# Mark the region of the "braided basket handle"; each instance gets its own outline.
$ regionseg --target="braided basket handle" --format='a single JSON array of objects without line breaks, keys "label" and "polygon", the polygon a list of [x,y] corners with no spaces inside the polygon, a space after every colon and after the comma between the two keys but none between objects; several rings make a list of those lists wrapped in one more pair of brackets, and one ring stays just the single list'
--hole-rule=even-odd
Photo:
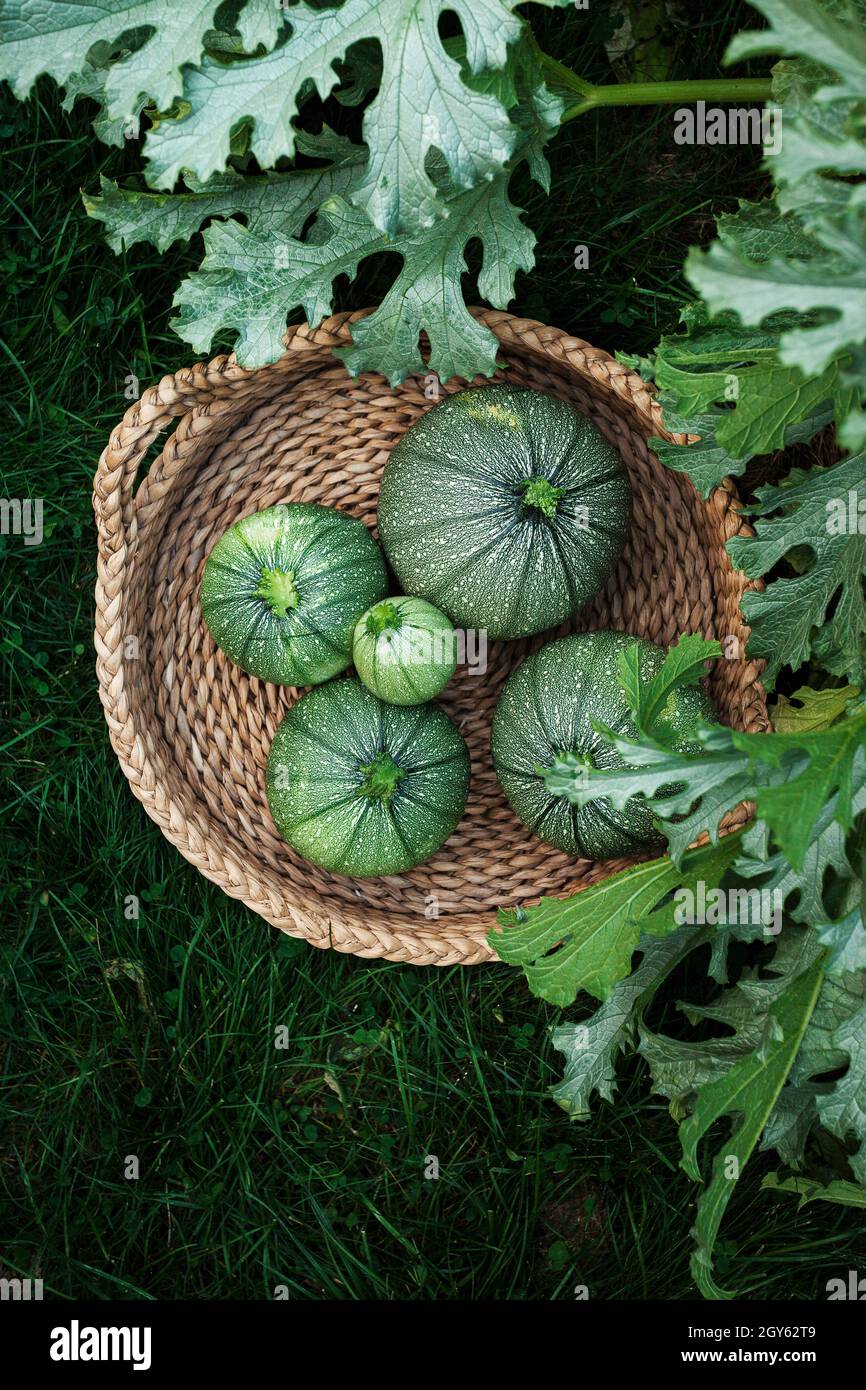
[{"label": "braided basket handle", "polygon": [[[132,404],[112,431],[107,445],[99,459],[93,489],[93,503],[102,547],[112,550],[116,549],[133,518],[130,506],[135,476],[152,443],[173,420],[188,414],[198,406],[205,406],[215,399],[215,391],[203,363],[162,378],[158,384],[148,388],[138,400]],[[224,358],[214,360],[213,368],[229,360]]]},{"label": "braided basket handle", "polygon": [[93,500],[102,551],[114,551],[124,544],[134,523],[132,495],[136,475],[152,443],[175,419],[188,420],[196,411],[197,420],[176,432],[177,448],[192,431],[205,428],[227,410],[237,411],[238,403],[267,393],[273,374],[291,380],[307,369],[313,369],[321,355],[351,343],[350,323],[374,311],[369,309],[333,315],[314,330],[306,323],[289,327],[284,338],[286,354],[276,362],[258,369],[247,369],[237,364],[234,354],[221,356],[165,376],[131,405],[113,431],[99,460],[93,486]]}]

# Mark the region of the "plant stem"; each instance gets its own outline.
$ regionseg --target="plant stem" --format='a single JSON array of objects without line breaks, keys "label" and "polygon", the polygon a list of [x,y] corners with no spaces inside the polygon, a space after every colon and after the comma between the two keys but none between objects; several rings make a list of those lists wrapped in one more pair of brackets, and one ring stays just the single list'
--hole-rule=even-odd
[{"label": "plant stem", "polygon": [[357,788],[357,794],[371,800],[379,800],[384,806],[388,806],[398,783],[407,773],[396,764],[387,751],[383,750],[376,755],[371,763],[358,767],[363,780]]},{"label": "plant stem", "polygon": [[373,636],[377,636],[388,630],[398,631],[402,625],[402,621],[399,611],[393,602],[386,600],[376,605],[369,611],[365,627],[367,633]]},{"label": "plant stem", "polygon": [[565,495],[566,489],[553,486],[547,478],[540,476],[534,476],[522,482],[521,489],[524,505],[529,509],[534,509],[550,520],[555,516],[559,500]]},{"label": "plant stem", "polygon": [[255,591],[255,596],[265,600],[273,615],[279,618],[285,618],[290,610],[296,608],[299,602],[299,596],[294,582],[295,578],[294,571],[285,572],[278,569],[262,569],[260,584]]},{"label": "plant stem", "polygon": [[596,88],[582,82],[580,87],[573,85],[571,89],[580,92],[581,100],[565,110],[561,119],[562,124],[592,109],[608,106],[686,104],[698,101],[745,101],[762,102],[768,100],[771,94],[771,79],[725,79],[699,80],[610,84]]},{"label": "plant stem", "polygon": [[580,99],[565,111],[561,119],[564,123],[592,109],[605,106],[650,105],[707,101],[749,101],[762,102],[771,98],[771,78],[726,78],[652,82],[617,83],[595,86],[581,78],[571,69],[540,49],[530,30],[528,37],[549,83],[576,94]]}]

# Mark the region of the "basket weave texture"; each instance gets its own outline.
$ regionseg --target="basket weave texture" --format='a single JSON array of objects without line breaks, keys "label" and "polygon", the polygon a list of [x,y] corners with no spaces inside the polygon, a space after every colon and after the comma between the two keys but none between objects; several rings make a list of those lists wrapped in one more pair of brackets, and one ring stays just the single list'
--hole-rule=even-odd
[{"label": "basket weave texture", "polygon": [[[216,649],[202,621],[198,594],[205,560],[217,539],[236,519],[277,502],[304,501],[336,506],[374,526],[380,477],[392,447],[431,402],[421,376],[392,389],[378,374],[352,379],[330,350],[347,344],[354,313],[289,329],[282,359],[252,372],[225,355],[165,377],[128,410],[101,456],[93,488],[99,538],[95,638],[100,691],[113,747],[136,796],[170,841],[206,876],[274,925],[319,947],[419,964],[471,964],[494,958],[486,940],[497,908],[566,893],[600,880],[630,861],[578,861],[541,843],[516,820],[494,776],[488,748],[490,719],[504,681],[523,657],[555,634],[489,645],[484,675],[461,668],[440,699],[468,741],[473,782],[465,816],[451,839],[428,863],[404,875],[357,881],[322,871],[300,859],[276,833],[265,798],[265,763],[276,726],[299,692],[250,678]],[[634,502],[632,532],[617,570],[599,596],[558,634],[607,626],[668,645],[682,632],[747,639],[738,604],[749,582],[731,566],[724,542],[747,529],[740,516],[734,486],[727,482],[704,503],[686,478],[663,467],[647,446],[649,436],[665,436],[658,407],[642,379],[606,354],[554,328],[496,311],[474,310],[500,339],[502,368],[495,378],[535,388],[575,403],[619,450],[629,470]],[[722,721],[737,729],[760,732],[769,726],[758,663],[735,658],[717,662],[708,685]],[[156,438],[178,422],[138,487],[135,478]],[[730,827],[747,819],[741,807],[728,820]]]}]

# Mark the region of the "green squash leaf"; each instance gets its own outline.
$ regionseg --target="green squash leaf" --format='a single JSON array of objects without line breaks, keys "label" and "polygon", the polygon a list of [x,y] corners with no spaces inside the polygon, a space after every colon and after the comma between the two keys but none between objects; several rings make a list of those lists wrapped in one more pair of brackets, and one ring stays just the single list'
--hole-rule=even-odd
[{"label": "green squash leaf", "polygon": [[805,58],[830,70],[839,79],[835,84],[820,88],[814,96],[819,103],[848,98],[861,101],[866,84],[866,40],[854,7],[843,10],[845,22],[809,0],[750,0],[768,22],[768,29],[739,33],[730,43],[725,60],[731,64],[753,56],[779,52]]},{"label": "green squash leaf", "polygon": [[122,188],[102,175],[100,195],[83,197],[87,213],[105,225],[107,242],[116,252],[140,242],[148,242],[162,251],[178,240],[188,241],[209,218],[243,215],[250,231],[282,233],[290,237],[299,237],[308,218],[333,195],[346,196],[366,159],[366,150],[326,130],[321,137],[303,140],[303,153],[334,161],[327,165],[256,177],[227,170],[200,184],[191,173],[184,176],[189,191],[162,193]]},{"label": "green squash leaf", "polygon": [[[860,454],[827,469],[793,470],[783,483],[757,489],[758,502],[748,509],[757,533],[754,538],[734,537],[727,546],[733,562],[749,576],[763,575],[797,547],[808,547],[814,555],[810,566],[798,577],[775,579],[763,593],[746,593],[741,607],[752,629],[748,652],[767,661],[766,681],[773,682],[783,664],[796,669],[813,653],[835,674],[847,674],[858,686],[866,676],[866,606],[862,597],[866,574],[866,533],[859,532],[858,487],[862,485],[866,455]],[[835,599],[835,608],[828,620],[828,610]]]},{"label": "green squash leaf", "polygon": [[640,743],[616,737],[612,743],[627,765],[610,770],[587,768],[583,762],[564,754],[545,775],[545,785],[552,794],[565,796],[578,806],[605,796],[619,809],[633,797],[642,796],[651,801],[660,827],[668,838],[669,851],[674,862],[680,864],[690,844],[706,829],[714,841],[718,839],[718,827],[725,813],[752,796],[755,786],[749,775],[749,758],[734,745],[730,730],[706,727],[695,732],[700,752],[681,753],[649,738]]},{"label": "green squash leaf", "polygon": [[856,798],[866,786],[866,707],[860,706],[856,713],[830,728],[807,735],[787,734],[748,735],[732,730],[733,745],[747,754],[753,774],[765,769],[768,775],[762,785],[755,776],[755,796],[758,816],[767,823],[792,867],[801,870],[822,809],[835,795],[834,818],[845,832],[853,826]]},{"label": "green squash leaf", "polygon": [[675,411],[675,396],[662,392],[660,399],[665,427],[673,433],[694,434],[700,437],[689,445],[678,444],[656,437],[650,438],[649,443],[665,466],[688,476],[702,497],[708,497],[726,478],[739,476],[746,468],[750,456],[736,458],[718,442],[716,431],[719,422],[732,414],[719,408],[693,414],[686,418]]},{"label": "green squash leaf", "polygon": [[[534,238],[507,197],[507,175],[453,200],[450,217],[427,233],[391,240],[377,231],[365,214],[335,195],[323,204],[313,237],[303,242],[264,224],[246,228],[234,222],[214,223],[204,231],[206,254],[200,269],[183,281],[174,301],[181,311],[173,326],[197,350],[205,352],[220,329],[237,328],[239,335],[235,350],[242,365],[257,366],[280,357],[287,316],[299,305],[313,324],[331,312],[333,280],[340,274],[355,276],[360,260],[379,251],[396,251],[403,257],[403,267],[376,312],[353,326],[353,347],[340,351],[351,371],[382,370],[394,384],[413,371],[436,371],[442,380],[496,370],[497,338],[468,312],[459,289],[466,243],[480,235],[486,254],[481,278],[484,295],[500,306],[513,296],[513,269],[532,267]],[[423,328],[432,342],[429,365],[421,357],[419,335]]]},{"label": "green squash leaf", "polygon": [[[607,735],[626,766],[612,770],[589,768],[580,760],[563,756],[544,777],[548,790],[580,806],[604,795],[618,808],[639,795],[651,802],[660,829],[667,835],[672,861],[680,864],[688,847],[704,830],[715,843],[723,815],[744,801],[756,801],[758,817],[774,835],[787,864],[769,863],[769,843],[752,835],[749,853],[763,863],[752,865],[751,875],[776,874],[778,886],[789,868],[795,877],[785,885],[792,892],[807,866],[822,873],[829,863],[844,873],[851,873],[844,851],[844,836],[852,827],[866,797],[866,708],[859,701],[847,716],[828,728],[801,733],[750,734],[705,724],[695,730],[697,751],[678,751],[667,738],[663,720],[656,720],[651,734],[644,733],[640,742]],[[636,717],[645,706],[627,666],[621,674],[628,703]],[[675,673],[677,658],[673,649],[662,668]],[[820,899],[819,879],[813,886],[813,903]]]},{"label": "green squash leaf", "polygon": [[[846,447],[861,447],[866,427],[862,408],[863,370],[858,358],[866,335],[866,228],[862,188],[834,177],[866,173],[866,143],[857,113],[866,85],[866,51],[862,9],[820,6],[809,0],[754,0],[771,24],[765,31],[738,35],[728,52],[731,59],[754,53],[779,52],[788,56],[774,71],[774,96],[780,104],[783,138],[766,156],[778,190],[776,200],[719,220],[719,240],[705,252],[692,251],[685,272],[714,315],[779,332],[766,402],[779,427],[785,426],[776,404],[784,394],[803,396],[792,403],[797,414],[814,414],[815,396],[829,397]],[[734,411],[746,426],[752,405],[748,399]],[[782,370],[794,372],[786,391]]]},{"label": "green squash leaf", "polygon": [[843,1206],[866,1208],[866,1190],[856,1184],[843,1180],[833,1180],[825,1185],[813,1179],[798,1175],[782,1178],[776,1173],[765,1174],[761,1184],[762,1190],[793,1194],[799,1197],[798,1210],[814,1201],[822,1201]]},{"label": "green squash leaf", "polygon": [[[827,921],[832,914],[825,900],[825,883],[830,869],[853,889],[857,880],[846,850],[846,833],[836,816],[837,798],[833,795],[821,809],[814,822],[809,843],[800,868],[794,869],[781,851],[771,851],[769,827],[760,821],[748,828],[743,839],[743,854],[736,864],[736,871],[741,877],[759,881],[760,889],[785,905],[794,920],[812,925]],[[852,815],[856,817],[866,810],[866,787],[861,787],[852,797]],[[789,901],[796,894],[796,903],[789,906]]]},{"label": "green squash leaf", "polygon": [[842,974],[858,971],[866,971],[866,931],[862,909],[854,908],[844,919],[823,923],[818,921],[815,926],[818,939],[828,950],[827,968],[829,973]]},{"label": "green squash leaf", "polygon": [[[779,937],[773,958],[765,970],[754,967],[746,970],[736,984],[719,995],[711,1004],[699,1007],[680,1001],[677,1006],[693,1026],[707,1020],[731,1030],[727,1034],[695,1040],[676,1038],[652,1030],[642,1023],[640,1027],[639,1051],[649,1065],[653,1091],[666,1097],[670,1102],[671,1113],[678,1122],[689,1113],[696,1095],[703,1086],[722,1077],[737,1060],[761,1050],[773,1033],[769,1011],[794,978],[820,957],[820,951],[811,935],[801,930],[787,930]],[[757,940],[761,928],[750,935]]]},{"label": "green squash leaf", "polygon": [[849,1160],[854,1175],[860,1183],[866,1185],[866,1003],[860,1009],[842,1022],[832,1035],[832,1043],[847,1055],[848,1067],[844,1076],[835,1082],[831,1092],[817,1096],[817,1109],[822,1124],[842,1141],[855,1137],[859,1142],[857,1151]]},{"label": "green squash leaf", "polygon": [[251,54],[260,46],[264,46],[268,50],[272,49],[283,32],[286,23],[290,17],[290,11],[277,0],[245,0],[238,19],[238,29],[245,50]]},{"label": "green squash leaf", "polygon": [[[804,1161],[807,1137],[820,1124],[819,1103],[821,1097],[831,1095],[836,1083],[823,1079],[830,1074],[844,1070],[848,1063],[848,1053],[838,1044],[836,1033],[863,1008],[866,991],[866,972],[833,970],[825,960],[826,971],[817,1001],[784,1089],[764,1131],[761,1144],[762,1151],[775,1150],[787,1165],[797,1168]],[[814,935],[810,933],[805,940],[816,943]]]},{"label": "green squash leaf", "polygon": [[[654,375],[661,394],[665,427],[672,432],[699,435],[698,442],[682,446],[659,440],[651,441],[663,464],[688,474],[701,494],[706,496],[727,476],[738,476],[752,457],[809,440],[836,415],[844,417],[856,404],[856,392],[846,383],[842,368],[836,363],[819,375],[807,378],[797,369],[781,365],[778,355],[779,333],[744,327],[723,314],[721,323],[708,325],[700,315],[689,314],[686,332],[665,336],[655,352]],[[720,237],[730,239],[735,217],[719,219]],[[746,207],[736,216],[745,217]]]},{"label": "green squash leaf", "polygon": [[268,228],[250,229],[232,220],[212,223],[203,233],[206,253],[200,269],[184,279],[173,301],[181,311],[171,326],[197,351],[207,351],[214,337],[223,329],[237,329],[236,356],[241,365],[251,367],[275,360],[282,355],[287,314],[300,305],[310,323],[317,323],[331,312],[333,280],[341,273],[354,276],[361,258],[385,247],[388,240],[374,229],[366,216],[335,196],[324,206],[318,223],[321,239],[301,242]]},{"label": "green squash leaf", "polygon": [[[443,195],[448,215],[429,229],[388,237],[379,232],[364,212],[347,202],[360,166],[358,149],[327,133],[326,138],[305,142],[304,153],[333,157],[330,168],[281,175],[282,193],[265,181],[246,198],[244,190],[251,181],[217,174],[159,227],[160,207],[146,202],[161,195],[123,194],[124,216],[116,210],[116,197],[97,206],[97,214],[111,221],[113,236],[121,236],[131,221],[147,224],[146,236],[185,234],[195,221],[229,212],[234,201],[248,217],[248,227],[215,223],[203,232],[206,254],[200,269],[182,282],[174,301],[180,312],[173,325],[181,337],[203,352],[223,328],[238,328],[236,349],[240,363],[253,368],[280,356],[287,315],[301,306],[312,323],[331,311],[333,280],[342,273],[354,277],[360,261],[379,252],[395,252],[403,264],[376,312],[352,326],[353,346],[338,351],[353,374],[378,369],[395,385],[412,372],[434,372],[442,379],[493,374],[499,343],[493,333],[468,312],[460,289],[467,244],[476,237],[483,245],[479,292],[496,307],[504,307],[514,295],[514,273],[534,265],[534,238],[507,195],[511,171],[524,158],[538,177],[545,177],[542,148],[559,109],[539,80],[531,49],[521,47],[508,69],[523,95],[514,113],[518,123],[517,153],[511,165],[489,181],[462,192],[452,188],[443,158],[431,157],[427,166]],[[318,219],[304,241],[299,235],[318,188],[324,192],[329,182],[336,191],[322,203]],[[423,330],[431,342],[429,363],[421,355],[419,336]],[[278,219],[281,195],[287,216]]]},{"label": "green squash leaf", "polygon": [[[757,264],[749,263],[716,241],[706,252],[691,252],[686,263],[686,276],[714,313],[732,308],[747,325],[760,325],[768,318],[785,310],[808,316],[822,310],[833,316],[824,322],[783,332],[779,341],[779,363],[811,377],[819,377],[847,348],[866,342],[866,250],[859,221],[853,217],[844,224],[816,223],[813,231],[828,254],[804,263],[776,258]],[[814,391],[812,382],[803,385]]]},{"label": "green squash leaf", "polygon": [[687,634],[681,636],[675,645],[669,648],[658,671],[648,680],[641,676],[640,648],[636,644],[624,651],[619,660],[618,678],[635,719],[637,729],[640,734],[652,736],[659,721],[664,715],[676,690],[687,685],[695,686],[708,674],[707,664],[721,655],[722,650],[720,642],[703,639],[700,634]]},{"label": "green squash leaf", "polygon": [[218,0],[190,0],[184,4],[171,4],[164,0],[104,0],[98,5],[85,0],[66,0],[61,5],[51,0],[6,0],[0,20],[0,75],[9,79],[17,96],[26,97],[39,74],[48,73],[61,85],[85,70],[88,54],[95,45],[110,45],[134,31],[150,31],[139,48],[108,68],[104,85],[108,117],[123,122],[137,115],[143,94],[149,97],[162,109],[167,109],[182,90],[184,65],[197,63],[203,53],[205,36],[212,27]]},{"label": "green squash leaf", "polygon": [[700,1197],[694,1231],[697,1247],[691,1262],[693,1276],[703,1296],[717,1300],[735,1296],[720,1289],[713,1279],[712,1267],[714,1247],[723,1216],[734,1189],[776,1105],[795,1060],[817,1000],[823,973],[822,963],[817,961],[795,978],[768,1010],[769,1029],[762,1048],[738,1059],[720,1078],[701,1087],[693,1109],[679,1127],[683,1151],[682,1168],[696,1180],[702,1179],[697,1147],[714,1124],[725,1115],[737,1116],[737,1124],[716,1155],[711,1179]]},{"label": "green squash leaf", "polygon": [[[719,218],[717,241],[706,251],[692,250],[686,264],[687,276],[706,302],[686,309],[689,333],[664,340],[657,352],[656,375],[666,403],[668,427],[702,436],[698,445],[660,447],[664,463],[687,472],[703,492],[718,484],[725,472],[739,474],[750,457],[807,439],[833,419],[844,448],[859,449],[866,443],[866,411],[862,408],[866,375],[866,209],[861,184],[866,168],[866,143],[858,105],[866,88],[866,52],[863,5],[817,4],[812,0],[755,0],[770,23],[766,30],[737,36],[728,57],[769,52],[787,55],[773,70],[773,99],[783,137],[765,155],[776,186],[773,198],[759,204],[743,203],[735,214]],[[829,668],[844,675],[844,665]]]},{"label": "green squash leaf", "polygon": [[843,714],[847,706],[859,693],[857,687],[847,685],[842,687],[817,690],[802,686],[789,697],[780,695],[772,712],[773,727],[776,732],[802,734],[829,727]]},{"label": "green squash leaf", "polygon": [[[706,1006],[678,1005],[693,1025],[709,1021],[730,1030],[723,1036],[712,1035],[696,1041],[654,1033],[641,1023],[639,1050],[650,1066],[653,1089],[669,1098],[672,1116],[678,1121],[690,1113],[702,1088],[725,1077],[738,1060],[764,1055],[779,1031],[771,1010],[793,980],[821,959],[821,945],[811,931],[786,928],[777,940],[775,954],[767,966],[746,970],[737,984]],[[818,1099],[830,1093],[833,1085],[822,1078],[847,1066],[848,1056],[834,1036],[863,1007],[866,975],[863,971],[830,973],[825,973],[817,1000],[784,1087],[763,1128],[760,1151],[775,1150],[785,1163],[796,1168],[803,1161],[807,1139],[819,1122]]]},{"label": "green squash leaf", "polygon": [[[251,368],[279,357],[287,315],[300,308],[316,321],[330,308],[334,278],[355,275],[361,258],[393,250],[403,265],[377,314],[359,324],[353,346],[344,354],[351,371],[382,370],[394,384],[429,367],[420,354],[418,336],[426,330],[434,347],[429,369],[443,377],[493,374],[498,342],[467,310],[461,293],[467,243],[482,241],[481,295],[498,308],[513,298],[515,273],[532,268],[534,239],[507,195],[511,172],[525,158],[536,181],[549,187],[543,144],[558,126],[566,99],[546,86],[542,58],[512,0],[459,1],[453,8],[462,33],[442,38],[438,0],[345,0],[339,5],[278,4],[276,0],[251,0],[227,10],[211,1],[168,13],[162,0],[107,0],[102,6],[11,0],[1,16],[10,76],[23,96],[41,71],[50,73],[67,88],[67,106],[84,95],[101,104],[94,125],[101,137],[117,145],[136,133],[144,104],[151,122],[144,148],[150,192],[103,183],[99,195],[84,198],[88,213],[104,223],[114,250],[146,240],[162,250],[211,223],[203,266],[179,290],[177,327],[200,352],[224,328],[237,328],[239,360]],[[358,104],[376,90],[364,113],[365,144],[354,147],[326,130],[320,138],[296,129],[298,109],[313,95]],[[231,157],[255,158],[264,171],[297,154],[327,159],[327,166],[247,176],[226,165]],[[214,219],[245,218],[242,230],[213,230]]]},{"label": "green squash leaf", "polygon": [[113,116],[109,114],[106,84],[111,69],[110,60],[112,56],[117,56],[108,45],[97,44],[91,52],[81,71],[66,78],[63,109],[69,112],[80,98],[89,98],[97,103],[99,108],[92,122],[94,132],[103,143],[117,147],[123,147],[126,141],[139,135],[141,114],[147,103],[147,98],[141,95],[127,116]]},{"label": "green squash leaf", "polygon": [[[399,237],[387,246],[403,256],[402,269],[375,312],[352,326],[353,347],[337,351],[353,374],[374,370],[382,372],[393,386],[411,372],[433,371],[444,381],[456,375],[469,380],[477,373],[491,375],[496,367],[499,340],[467,311],[460,289],[461,277],[466,268],[465,249],[471,239],[479,238],[484,256],[478,282],[481,296],[496,307],[504,308],[514,296],[514,277],[517,270],[529,271],[534,265],[535,235],[522,223],[520,210],[508,198],[509,171],[448,201],[448,216],[422,235]],[[425,364],[419,348],[419,331],[424,330],[430,339],[430,360]]]},{"label": "green squash leaf", "polygon": [[590,1018],[580,1022],[568,1022],[554,1029],[551,1036],[552,1044],[566,1059],[562,1081],[549,1089],[552,1097],[575,1121],[590,1115],[590,1101],[594,1092],[608,1101],[612,1100],[616,1082],[615,1065],[618,1054],[631,1046],[644,1009],[664,980],[684,957],[709,938],[710,930],[684,926],[667,938],[642,937],[637,944],[643,956],[630,975],[616,983],[611,993]]},{"label": "green squash leaf", "polygon": [[[312,86],[323,100],[341,80],[335,67],[352,45],[373,37],[382,47],[382,72],[378,93],[364,114],[364,135],[370,159],[352,194],[352,201],[381,230],[391,234],[428,227],[447,212],[426,163],[433,148],[441,152],[456,190],[465,190],[499,174],[513,151],[519,134],[497,96],[463,82],[458,62],[448,54],[438,31],[439,6],[432,0],[346,0],[338,7],[312,8],[302,2],[292,6],[286,17],[291,28],[290,38],[273,52],[241,62],[222,64],[208,58],[185,74],[183,97],[187,109],[176,119],[162,120],[147,138],[148,180],[157,188],[171,187],[186,168],[203,181],[225,168],[231,130],[241,122],[253,122],[250,147],[263,169],[294,153],[293,119],[301,94]],[[463,28],[467,65],[472,74],[505,65],[508,47],[521,37],[522,23],[512,12],[512,0],[487,0],[481,5],[456,0],[452,6]]]},{"label": "green squash leaf", "polygon": [[661,936],[671,934],[678,926],[672,910],[653,917],[653,911],[677,886],[694,887],[699,879],[715,886],[737,853],[737,836],[728,836],[718,845],[696,849],[686,856],[680,870],[667,858],[656,859],[628,868],[565,899],[542,898],[538,904],[522,911],[499,911],[499,928],[492,929],[487,941],[504,963],[522,966],[531,991],[548,1002],[562,1006],[572,1003],[581,989],[604,1001],[610,997],[616,984],[627,976],[642,931]]}]

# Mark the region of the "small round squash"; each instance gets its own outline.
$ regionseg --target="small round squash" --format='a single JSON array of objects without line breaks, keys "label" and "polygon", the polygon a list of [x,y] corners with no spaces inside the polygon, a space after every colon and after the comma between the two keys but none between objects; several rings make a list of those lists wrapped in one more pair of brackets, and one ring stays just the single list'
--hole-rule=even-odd
[{"label": "small round squash", "polygon": [[455,393],[422,416],[395,447],[382,476],[377,523],[385,552],[405,592],[419,595],[443,610],[458,626],[486,631],[490,638],[516,638],[557,626],[578,611],[600,589],[620,558],[630,519],[630,487],[622,459],[591,422],[572,405],[535,390],[497,385]]},{"label": "small round squash", "polygon": [[[516,815],[540,840],[589,861],[629,855],[650,846],[664,844],[655,826],[650,803],[633,798],[618,810],[604,797],[579,807],[547,791],[542,776],[558,755],[571,751],[587,758],[595,768],[620,768],[624,762],[592,725],[595,720],[625,737],[633,737],[636,730],[617,677],[619,655],[637,640],[621,632],[602,631],[557,639],[526,658],[507,680],[493,715],[491,744],[494,769]],[[697,715],[715,719],[712,703],[700,687],[684,687],[674,692],[663,718],[671,730],[682,735],[676,746],[684,751],[695,746],[686,736]],[[639,641],[642,677],[649,679],[663,663],[664,649],[647,641]]]},{"label": "small round squash", "polygon": [[278,728],[268,758],[266,778],[268,803],[277,829],[302,857],[325,869],[356,878],[401,873],[428,859],[449,837],[462,817],[469,786],[469,758],[465,742],[447,715],[432,703],[409,708],[382,703],[355,678],[345,678],[314,688],[290,708]]},{"label": "small round squash", "polygon": [[456,633],[446,616],[425,600],[407,596],[397,596],[383,601],[367,611],[357,623],[353,641],[353,662],[358,675],[366,687],[382,700],[397,705],[417,705],[433,699],[453,676],[457,664]]},{"label": "small round squash", "polygon": [[248,673],[274,683],[302,686],[320,683],[345,670],[351,663],[352,634],[360,614],[387,593],[387,573],[381,549],[361,521],[327,506],[295,503],[266,508],[233,524],[214,546],[206,563],[201,586],[202,614],[214,640],[228,657]]}]

